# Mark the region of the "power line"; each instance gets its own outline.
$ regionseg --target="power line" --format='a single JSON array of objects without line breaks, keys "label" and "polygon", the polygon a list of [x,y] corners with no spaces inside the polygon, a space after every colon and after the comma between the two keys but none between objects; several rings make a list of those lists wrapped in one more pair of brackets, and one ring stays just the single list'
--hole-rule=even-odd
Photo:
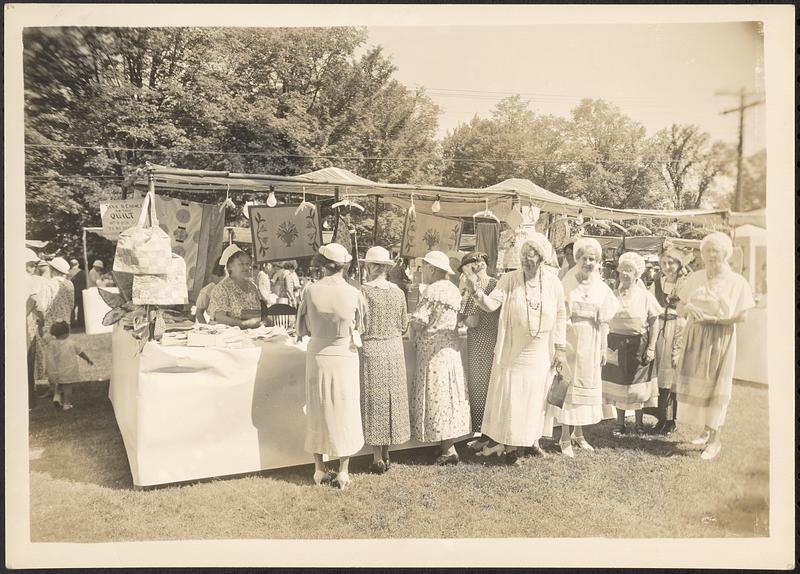
[{"label": "power line", "polygon": [[[254,156],[272,158],[336,159],[367,161],[387,160],[392,161],[424,161],[433,158],[417,157],[367,156],[304,155],[290,154],[274,154],[263,152],[227,152],[208,150],[196,150],[169,148],[165,149],[113,147],[107,146],[76,146],[64,144],[28,144],[28,147],[45,148],[123,151],[133,151],[155,153],[199,154],[231,156]],[[485,163],[526,162],[567,164],[576,163],[595,163],[604,162],[613,163],[638,162],[641,158],[635,155],[625,155],[589,160],[540,158],[534,157],[500,158],[447,158],[442,160],[446,162],[463,163]]]}]

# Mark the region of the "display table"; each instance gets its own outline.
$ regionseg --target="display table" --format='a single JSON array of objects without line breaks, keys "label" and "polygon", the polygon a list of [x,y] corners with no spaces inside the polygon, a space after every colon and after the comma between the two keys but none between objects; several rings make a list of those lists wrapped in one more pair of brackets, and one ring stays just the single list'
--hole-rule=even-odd
[{"label": "display table", "polygon": [[737,340],[736,361],[734,372],[734,379],[764,384],[768,383],[768,374],[767,347],[768,341],[767,318],[767,310],[764,300],[760,305],[748,311],[746,321],[738,325],[736,335]]},{"label": "display table", "polygon": [[[236,349],[165,346],[150,341],[138,355],[138,342],[118,325],[112,334],[112,372],[109,394],[128,457],[134,485],[149,486],[307,464],[313,462],[313,456],[303,450],[305,430],[305,350],[301,345],[265,342],[251,348]],[[406,361],[409,389],[414,377],[414,355],[410,342],[406,342]],[[411,441],[392,450],[420,447],[421,443]],[[371,447],[365,447],[359,454],[372,453]]]}]

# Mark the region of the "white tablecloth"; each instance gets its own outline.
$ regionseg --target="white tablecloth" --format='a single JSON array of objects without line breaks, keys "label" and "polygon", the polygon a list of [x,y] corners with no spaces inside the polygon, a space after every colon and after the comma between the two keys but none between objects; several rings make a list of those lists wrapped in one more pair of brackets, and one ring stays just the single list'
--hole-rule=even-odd
[{"label": "white tablecloth", "polygon": [[[129,333],[117,326],[112,336],[112,374],[109,394],[128,455],[134,486],[148,486],[313,463],[312,455],[304,451],[305,351],[297,345],[269,343],[245,349],[192,348],[146,343],[141,355],[137,355],[138,344]],[[413,379],[414,358],[406,346],[409,385]],[[401,449],[422,446],[412,441],[396,448]],[[360,454],[371,453],[371,447],[365,447]]]}]

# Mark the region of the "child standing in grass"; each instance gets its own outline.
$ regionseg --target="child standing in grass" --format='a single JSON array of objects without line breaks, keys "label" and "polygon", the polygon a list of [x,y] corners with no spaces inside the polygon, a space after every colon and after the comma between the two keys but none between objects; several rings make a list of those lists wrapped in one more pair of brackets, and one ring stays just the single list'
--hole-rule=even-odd
[{"label": "child standing in grass", "polygon": [[54,339],[48,345],[46,350],[47,356],[47,376],[53,388],[54,395],[53,399],[54,405],[57,409],[70,410],[73,406],[71,402],[72,392],[72,384],[79,382],[80,378],[78,362],[76,357],[80,357],[90,365],[94,365],[91,359],[76,346],[74,339],[69,338],[70,328],[68,323],[61,321],[53,324],[50,331]]}]

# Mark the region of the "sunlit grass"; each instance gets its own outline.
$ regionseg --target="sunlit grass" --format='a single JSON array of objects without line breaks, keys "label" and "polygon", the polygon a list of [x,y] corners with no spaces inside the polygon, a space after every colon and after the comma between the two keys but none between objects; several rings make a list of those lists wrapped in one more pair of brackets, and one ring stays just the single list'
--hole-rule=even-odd
[{"label": "sunlit grass", "polygon": [[[344,492],[312,486],[310,466],[134,491],[124,449],[107,395],[107,381],[77,385],[72,412],[56,412],[47,402],[31,412],[31,532],[33,541],[103,542],[107,541],[229,538],[536,537],[683,537],[766,536],[768,532],[768,429],[766,388],[736,384],[725,430],[723,452],[712,463],[699,460],[699,448],[687,444],[699,429],[682,427],[671,442],[646,441],[638,438],[612,439],[610,420],[587,430],[586,436],[598,449],[592,454],[578,450],[573,461],[558,455],[554,444],[544,443],[551,454],[547,459],[523,458],[519,467],[484,466],[468,454],[459,466],[442,468],[431,465],[437,453],[431,448],[394,454],[392,470],[384,477],[367,474],[368,458],[356,459],[350,467],[355,482]],[[87,337],[89,354],[98,364],[86,378],[108,378],[110,343],[108,337]]]}]

